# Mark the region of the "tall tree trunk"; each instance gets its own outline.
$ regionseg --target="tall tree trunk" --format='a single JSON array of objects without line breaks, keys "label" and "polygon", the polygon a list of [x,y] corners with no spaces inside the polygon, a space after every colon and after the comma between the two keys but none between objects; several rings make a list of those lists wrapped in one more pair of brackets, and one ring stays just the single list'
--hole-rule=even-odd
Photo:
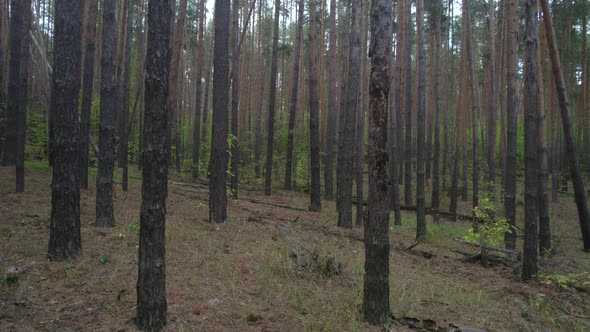
[{"label": "tall tree trunk", "polygon": [[85,49],[83,75],[82,100],[82,107],[80,119],[80,185],[82,189],[88,189],[89,146],[91,111],[93,92],[95,57],[95,51],[96,27],[98,12],[98,3],[95,1],[89,1],[88,12],[88,16],[86,21],[85,44]]},{"label": "tall tree trunk", "polygon": [[26,110],[28,86],[29,38],[29,33],[31,22],[31,0],[16,1],[12,0],[11,5],[10,36],[9,84],[7,105],[8,107],[8,120],[6,130],[4,165],[16,165],[16,192],[24,192],[24,163],[26,119]]},{"label": "tall tree trunk", "polygon": [[328,81],[328,101],[326,138],[325,164],[324,181],[325,188],[324,195],[327,200],[333,200],[334,181],[334,147],[336,139],[336,123],[337,103],[337,83],[339,75],[337,67],[336,24],[336,0],[330,0],[329,35],[328,66],[328,71],[327,75]]},{"label": "tall tree trunk", "polygon": [[[178,100],[177,102],[178,97],[179,76],[182,60],[182,53],[184,42],[184,37],[187,8],[187,0],[179,0],[179,8],[174,29],[174,33],[171,46],[172,52],[172,58],[170,66],[170,71],[168,89],[169,89],[168,96],[167,106],[169,113],[168,125],[170,126],[168,143],[169,147],[175,146],[175,153],[174,158],[177,173],[180,171],[179,155],[180,147],[177,143],[179,143],[179,132],[181,128],[176,125],[175,119],[177,119],[179,113]],[[183,74],[179,79],[183,80]]]},{"label": "tall tree trunk", "polygon": [[488,184],[487,189],[488,193],[494,198],[495,197],[496,167],[496,113],[497,109],[496,98],[497,95],[496,90],[497,85],[495,76],[496,72],[496,61],[499,59],[496,57],[495,46],[494,14],[495,0],[490,0],[488,7],[489,46],[488,51],[489,66],[488,69],[488,111],[487,146],[487,157],[488,175],[487,180]]},{"label": "tall tree trunk", "polygon": [[463,0],[463,10],[466,12],[467,22],[465,22],[467,43],[466,46],[469,65],[469,71],[471,87],[472,140],[473,160],[472,174],[473,202],[472,207],[474,208],[478,206],[479,194],[479,139],[478,141],[479,129],[478,125],[479,117],[479,91],[475,65],[475,52],[473,44],[473,40],[471,24],[471,13],[469,7],[469,0]]},{"label": "tall tree trunk", "polygon": [[[390,123],[392,123],[392,128],[389,139],[391,147],[391,158],[389,158],[390,168],[390,210],[393,210],[394,216],[394,221],[395,225],[401,225],[400,193],[399,182],[400,175],[399,171],[400,169],[399,165],[403,163],[403,159],[400,155],[401,151],[400,146],[402,140],[401,123],[401,82],[402,64],[400,54],[401,39],[403,36],[401,25],[397,25],[395,33],[396,37],[395,58],[395,65],[392,64],[393,70],[391,81],[395,82],[394,100],[390,100],[390,106],[392,110],[390,113]],[[397,14],[397,22],[401,22],[403,18],[403,12],[401,9],[402,4],[399,1],[396,8]]]},{"label": "tall tree trunk", "polygon": [[227,217],[227,206],[226,185],[228,161],[228,144],[227,140],[228,132],[228,99],[229,77],[229,62],[228,58],[229,50],[229,34],[230,0],[216,0],[215,4],[214,25],[215,30],[214,63],[213,102],[213,121],[211,147],[209,191],[209,221],[212,223],[222,223],[226,221]]},{"label": "tall tree trunk", "polygon": [[412,196],[412,111],[412,90],[411,67],[411,50],[412,46],[411,31],[411,0],[405,0],[405,6],[403,10],[405,11],[403,25],[405,26],[404,31],[404,35],[402,49],[404,65],[404,74],[402,81],[404,85],[405,101],[404,109],[405,121],[405,136],[404,165],[404,201],[407,206],[411,205],[413,201]]},{"label": "tall tree trunk", "polygon": [[231,81],[231,139],[232,143],[231,147],[230,176],[230,182],[231,194],[234,199],[238,199],[238,189],[239,171],[240,155],[238,126],[239,120],[239,75],[240,67],[239,63],[240,57],[239,34],[240,30],[239,17],[240,0],[233,0],[232,11],[232,48]]},{"label": "tall tree trunk", "polygon": [[537,158],[538,149],[537,145],[538,133],[537,129],[538,115],[538,74],[537,65],[538,61],[537,6],[537,0],[526,0],[525,5],[525,43],[524,66],[524,99],[525,119],[524,123],[525,189],[525,216],[522,280],[527,281],[534,279],[538,271],[537,267],[538,219],[538,209],[537,205],[538,199],[539,164]]},{"label": "tall tree trunk", "polygon": [[507,26],[507,45],[506,49],[507,55],[507,65],[506,69],[507,83],[507,127],[506,162],[505,197],[504,199],[505,203],[506,217],[513,231],[505,233],[505,245],[507,249],[514,249],[516,246],[516,236],[514,228],[516,224],[516,156],[517,134],[517,123],[518,101],[517,95],[518,63],[518,0],[507,0],[506,14]]},{"label": "tall tree trunk", "polygon": [[365,226],[365,270],[363,300],[363,311],[365,319],[371,324],[380,325],[386,324],[391,316],[389,300],[389,254],[390,248],[388,231],[389,227],[387,163],[387,107],[389,91],[389,63],[391,47],[390,27],[392,18],[391,11],[391,2],[386,0],[372,0],[371,5],[371,71],[369,87],[370,102],[369,107],[369,137],[368,154],[369,176],[368,216]]},{"label": "tall tree trunk", "polygon": [[359,36],[360,26],[360,9],[359,0],[352,0],[351,11],[350,50],[350,58],[347,83],[347,93],[341,97],[346,98],[345,109],[340,108],[343,113],[343,122],[339,125],[342,127],[339,142],[337,170],[338,194],[338,226],[348,228],[352,228],[352,187],[354,159],[354,130],[358,99],[360,67],[360,40]]},{"label": "tall tree trunk", "polygon": [[546,128],[545,85],[545,66],[541,64],[545,62],[546,56],[547,45],[543,27],[539,27],[539,50],[537,55],[538,87],[538,103],[537,142],[539,166],[538,199],[537,205],[539,217],[539,255],[543,256],[549,253],[551,249],[551,235],[549,213],[548,182],[548,160],[547,151]]},{"label": "tall tree trunk", "polygon": [[145,121],[143,133],[144,143],[142,153],[143,166],[142,173],[142,201],[140,213],[140,231],[138,269],[136,323],[139,329],[147,331],[161,331],[166,323],[166,312],[167,308],[166,295],[165,233],[166,225],[166,204],[168,173],[169,147],[167,138],[169,129],[168,122],[169,74],[171,55],[170,47],[172,13],[169,0],[149,1],[148,14],[148,24],[149,28],[146,61],[145,102]]},{"label": "tall tree trunk", "polygon": [[[439,89],[441,78],[441,24],[442,0],[436,0],[434,12],[435,40],[434,66],[435,73],[433,85],[434,93],[434,112],[435,110],[434,124],[433,169],[432,168],[433,176],[431,207],[436,212],[440,209],[440,151],[440,110],[441,106],[440,93]],[[438,215],[435,214],[435,222],[438,222]]]},{"label": "tall tree trunk", "polygon": [[122,99],[120,100],[121,118],[121,133],[119,147],[119,167],[122,168],[122,188],[125,193],[128,188],[128,165],[129,131],[129,109],[131,94],[131,51],[133,24],[133,18],[134,8],[133,1],[129,1],[127,6],[126,31],[126,37],[124,55],[123,85],[120,89],[122,90]]},{"label": "tall tree trunk", "polygon": [[424,0],[416,0],[417,42],[417,65],[418,93],[417,97],[418,101],[417,118],[417,179],[416,183],[417,187],[416,193],[417,201],[417,215],[416,240],[420,242],[424,240],[426,235],[425,202],[425,126],[426,101],[425,62],[424,22]]},{"label": "tall tree trunk", "polygon": [[[193,128],[192,163],[192,177],[196,179],[199,175],[199,164],[201,135],[201,113],[206,114],[206,109],[201,112],[202,102],[201,96],[202,94],[201,88],[202,84],[203,68],[205,63],[204,42],[205,12],[205,4],[206,0],[200,0],[199,11],[199,24],[198,39],[197,64],[195,82],[195,110]],[[203,99],[207,98],[206,94]]]},{"label": "tall tree trunk", "polygon": [[[78,108],[78,96],[80,85],[78,73],[81,65],[81,45],[80,41],[81,21],[81,12],[80,1],[76,0],[56,1],[54,33],[54,54],[51,107],[55,116],[55,131],[53,148],[54,162],[52,185],[52,202],[48,251],[49,258],[53,260],[63,260],[76,257],[82,254],[80,227],[80,206]],[[30,1],[18,1],[24,6],[23,10],[30,12]],[[18,15],[18,11],[13,11],[13,16]],[[23,61],[28,61],[26,55]]]},{"label": "tall tree trunk", "polygon": [[356,187],[356,198],[357,204],[355,225],[359,226],[363,225],[364,209],[362,204],[363,200],[363,192],[364,182],[363,178],[364,164],[364,153],[365,113],[368,88],[366,82],[368,82],[367,75],[367,35],[368,31],[365,18],[368,13],[366,10],[367,6],[361,1],[360,11],[361,11],[360,29],[361,57],[361,66],[359,88],[359,97],[357,109],[356,138],[355,159]]},{"label": "tall tree trunk", "polygon": [[113,209],[113,177],[115,150],[114,152],[115,130],[116,106],[115,61],[115,56],[117,41],[117,30],[116,1],[112,0],[104,0],[103,7],[102,41],[101,64],[101,79],[99,133],[99,145],[98,168],[96,183],[96,225],[100,227],[111,227],[115,224]]},{"label": "tall tree trunk", "polygon": [[261,178],[260,162],[262,146],[262,115],[264,100],[264,96],[266,73],[267,69],[265,65],[263,48],[262,47],[262,8],[265,2],[261,1],[259,2],[258,17],[258,36],[257,40],[258,58],[258,69],[259,75],[258,84],[260,92],[260,96],[257,110],[255,114],[255,128],[254,153],[255,157],[254,164],[254,171],[257,179]]},{"label": "tall tree trunk", "polygon": [[293,153],[294,143],[295,117],[296,119],[299,84],[299,76],[302,38],[304,13],[304,0],[298,0],[298,14],[294,56],[293,73],[291,91],[291,96],[289,112],[288,136],[285,175],[284,188],[290,190],[292,187]]},{"label": "tall tree trunk", "polygon": [[309,4],[310,16],[309,41],[309,81],[308,85],[309,91],[309,100],[310,114],[309,118],[310,130],[310,160],[311,176],[310,199],[310,211],[321,211],[321,193],[320,170],[320,149],[319,116],[319,103],[318,74],[319,70],[318,65],[319,60],[318,30],[319,22],[315,0],[310,0]]},{"label": "tall tree trunk", "polygon": [[544,18],[545,30],[548,42],[549,50],[552,66],[553,76],[556,83],[560,108],[568,160],[574,188],[575,199],[578,211],[579,220],[585,251],[590,251],[590,213],[588,209],[586,193],[583,182],[579,165],[579,157],[575,147],[569,109],[570,106],[569,99],[565,86],[565,80],[561,68],[560,61],[555,38],[555,33],[551,17],[548,6],[547,0],[540,0]]},{"label": "tall tree trunk", "polygon": [[280,0],[275,0],[274,26],[273,30],[272,53],[271,63],[269,100],[268,115],[267,149],[265,172],[265,195],[271,195],[272,191],[272,173],[273,161],[275,113],[277,70],[278,50],[279,18],[280,20]]}]

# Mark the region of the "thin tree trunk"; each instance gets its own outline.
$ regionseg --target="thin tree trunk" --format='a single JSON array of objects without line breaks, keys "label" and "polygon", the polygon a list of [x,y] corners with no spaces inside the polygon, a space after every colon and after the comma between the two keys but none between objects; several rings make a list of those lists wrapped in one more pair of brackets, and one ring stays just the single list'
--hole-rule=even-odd
[{"label": "thin tree trunk", "polygon": [[[178,92],[179,69],[181,68],[182,60],[182,53],[184,42],[184,37],[187,8],[187,0],[180,0],[178,13],[174,27],[174,33],[171,45],[172,53],[172,58],[171,62],[168,89],[169,87],[167,106],[169,110],[168,117],[169,115],[168,123],[170,127],[168,142],[169,147],[175,146],[175,153],[174,157],[176,169],[176,172],[180,172],[179,154],[180,148],[177,143],[179,142],[179,132],[181,128],[176,125],[175,119],[177,119],[179,113],[179,109],[177,99]],[[183,80],[183,74],[179,79]]]},{"label": "thin tree trunk", "polygon": [[537,140],[539,167],[538,200],[537,205],[539,217],[539,256],[547,255],[551,249],[551,236],[549,212],[548,183],[548,160],[547,151],[546,128],[545,85],[545,66],[541,64],[545,62],[547,46],[543,26],[539,27],[539,50],[537,55],[538,87],[538,106]]},{"label": "thin tree trunk", "polygon": [[171,52],[170,48],[172,13],[169,0],[149,1],[148,14],[148,24],[149,28],[146,61],[145,102],[144,147],[142,153],[143,166],[142,173],[142,201],[140,213],[140,230],[138,268],[136,323],[139,329],[147,331],[161,331],[166,323],[166,269],[165,258],[166,208],[169,150],[168,139],[168,122],[170,109],[167,108],[169,93],[169,71],[171,59]]},{"label": "thin tree trunk", "polygon": [[354,133],[355,119],[358,101],[360,61],[360,40],[359,36],[360,26],[360,6],[358,0],[352,0],[351,11],[350,52],[350,58],[347,83],[347,94],[342,96],[346,99],[346,110],[340,108],[343,113],[343,122],[339,125],[342,127],[339,142],[339,146],[337,168],[338,194],[338,227],[352,228],[352,187],[354,159]]},{"label": "thin tree trunk", "polygon": [[[368,12],[366,12],[367,7],[361,0],[361,22],[360,36],[361,48],[361,66],[359,88],[359,97],[357,109],[356,138],[355,164],[356,182],[356,198],[357,202],[363,202],[363,191],[364,183],[363,179],[364,163],[364,134],[365,130],[364,128],[365,114],[368,86],[367,88],[366,82],[368,82],[367,75],[367,24],[364,22]],[[363,224],[364,210],[361,206],[357,204],[355,225],[360,226]]]},{"label": "thin tree trunk", "polygon": [[127,193],[128,187],[128,170],[129,136],[129,109],[131,94],[131,60],[133,21],[134,6],[133,1],[129,1],[126,21],[127,27],[124,55],[124,61],[123,84],[122,89],[123,93],[120,101],[121,117],[121,127],[122,125],[119,149],[119,167],[122,168],[122,190]]},{"label": "thin tree trunk", "polygon": [[368,153],[369,176],[368,216],[365,226],[364,236],[365,246],[365,270],[363,300],[363,311],[365,319],[371,324],[378,325],[385,325],[391,317],[389,298],[389,254],[390,248],[388,231],[389,227],[387,161],[387,107],[389,91],[389,63],[391,47],[390,27],[392,18],[391,11],[391,2],[386,0],[372,0],[371,5],[371,70],[369,90],[370,102],[369,138]]},{"label": "thin tree trunk", "polygon": [[435,38],[434,70],[435,72],[433,85],[434,93],[434,108],[435,112],[434,123],[434,135],[433,158],[433,180],[431,206],[435,213],[435,222],[439,222],[437,213],[440,207],[440,156],[440,112],[441,104],[439,87],[441,78],[441,24],[442,0],[436,0],[434,12]]},{"label": "thin tree trunk", "polygon": [[294,144],[295,116],[296,118],[297,109],[299,82],[300,59],[301,55],[301,43],[303,30],[304,8],[304,0],[298,0],[298,14],[294,56],[293,73],[291,91],[291,96],[289,113],[288,136],[286,162],[284,188],[288,190],[292,189],[293,152]]},{"label": "thin tree trunk", "polygon": [[471,13],[469,7],[469,0],[463,0],[463,9],[466,13],[467,20],[466,24],[467,44],[466,44],[469,67],[471,90],[472,140],[473,165],[472,170],[472,185],[473,190],[472,195],[473,202],[472,207],[474,208],[478,206],[479,196],[479,143],[478,139],[479,131],[478,123],[479,119],[479,94],[478,81],[475,66],[475,51],[473,45],[473,41],[471,23]]},{"label": "thin tree trunk", "polygon": [[98,12],[98,5],[97,1],[89,1],[88,14],[86,23],[85,42],[85,55],[83,72],[82,105],[80,120],[80,185],[82,189],[88,189],[89,146],[91,111],[93,92],[95,57],[95,51],[96,27]]},{"label": "thin tree trunk", "polygon": [[272,191],[272,173],[273,161],[275,113],[277,70],[278,50],[279,18],[280,20],[280,0],[275,0],[274,26],[273,30],[272,53],[270,79],[270,83],[268,115],[267,149],[265,172],[265,195],[271,195]]},{"label": "thin tree trunk", "polygon": [[226,221],[227,217],[227,204],[226,187],[228,156],[228,144],[227,140],[228,132],[228,100],[229,78],[229,62],[228,58],[229,50],[229,27],[230,4],[229,0],[216,0],[215,5],[214,28],[215,26],[214,67],[213,98],[213,121],[211,147],[209,191],[209,221],[212,223],[222,223]]},{"label": "thin tree trunk", "polygon": [[[205,4],[206,0],[200,0],[199,11],[199,24],[198,39],[197,64],[195,82],[195,110],[193,128],[192,163],[192,177],[196,179],[199,175],[199,167],[201,132],[201,116],[202,98],[202,93],[201,88],[202,84],[203,68],[205,63],[204,42],[205,12]],[[203,99],[207,98],[206,94]],[[205,109],[202,114],[206,113]]]},{"label": "thin tree trunk", "polygon": [[329,35],[328,66],[328,71],[327,75],[328,79],[328,117],[326,133],[326,140],[325,163],[324,184],[325,186],[324,195],[327,200],[333,200],[334,181],[334,147],[336,139],[336,124],[337,102],[337,84],[339,73],[337,68],[336,49],[336,0],[330,0]]},{"label": "thin tree trunk", "polygon": [[[51,107],[55,116],[55,131],[53,148],[54,162],[52,185],[52,202],[48,251],[49,258],[53,260],[63,260],[76,257],[82,254],[80,227],[79,141],[78,124],[78,95],[80,86],[79,73],[81,62],[81,45],[80,41],[81,21],[80,15],[81,11],[80,1],[74,0],[56,1],[56,14],[54,29],[54,54]],[[30,12],[30,1],[18,1],[24,6],[23,10]],[[13,17],[18,14],[13,10]],[[25,55],[23,61],[28,61]]]},{"label": "thin tree trunk", "polygon": [[489,58],[488,79],[488,114],[487,147],[487,157],[488,175],[487,179],[488,183],[487,190],[490,195],[492,195],[492,202],[494,202],[495,195],[496,169],[496,118],[497,120],[496,111],[497,110],[496,99],[497,94],[496,89],[497,83],[495,82],[496,66],[496,62],[498,59],[496,56],[495,47],[494,14],[495,0],[490,0],[488,7],[489,42],[488,54]]},{"label": "thin tree trunk", "polygon": [[[400,48],[402,44],[400,39],[403,38],[402,26],[400,24],[396,26],[396,36],[395,59],[396,57],[394,72],[392,79],[395,83],[394,100],[389,103],[394,106],[391,114],[391,122],[393,122],[390,140],[391,144],[391,158],[389,158],[391,179],[390,180],[390,208],[394,213],[394,221],[395,225],[401,225],[400,194],[399,182],[400,176],[400,169],[399,165],[403,164],[403,159],[400,155],[402,151],[401,147],[402,139],[402,123],[401,102],[402,98],[401,83],[402,67],[403,65]],[[397,22],[401,22],[403,18],[402,2],[397,2]]]},{"label": "thin tree trunk", "polygon": [[417,42],[417,73],[418,85],[417,134],[417,179],[416,183],[417,187],[416,193],[417,203],[417,215],[416,240],[420,242],[424,240],[426,235],[425,202],[425,127],[426,100],[425,53],[424,28],[424,0],[416,0]]},{"label": "thin tree trunk", "polygon": [[117,42],[117,30],[116,1],[112,0],[105,0],[103,3],[101,72],[101,79],[99,133],[99,145],[98,168],[96,183],[96,225],[100,227],[111,227],[115,224],[113,209],[113,177],[115,150],[114,152],[116,107],[115,61],[115,54]]},{"label": "thin tree trunk", "polygon": [[579,165],[579,159],[574,142],[569,109],[570,106],[569,99],[565,86],[565,80],[561,68],[554,30],[551,17],[548,6],[547,0],[540,0],[544,18],[545,30],[548,42],[550,58],[551,58],[553,75],[556,84],[561,113],[562,122],[568,159],[574,188],[575,199],[578,211],[579,220],[585,251],[590,251],[590,214],[588,209],[586,193],[583,182]]},{"label": "thin tree trunk", "polygon": [[316,4],[315,0],[310,0],[309,4],[310,16],[309,41],[309,81],[308,85],[309,91],[309,104],[310,110],[309,123],[310,127],[309,131],[310,135],[310,161],[311,175],[310,198],[310,211],[321,211],[321,193],[320,170],[320,145],[319,112],[318,74],[319,70],[318,66],[319,62],[318,27],[318,20]]},{"label": "thin tree trunk", "polygon": [[522,281],[529,281],[535,278],[538,270],[537,266],[538,220],[538,209],[537,205],[538,199],[539,163],[537,159],[537,152],[538,132],[537,128],[538,118],[538,73],[537,66],[538,62],[537,5],[537,0],[526,0],[525,5],[525,43],[524,66],[524,99],[525,119],[524,123],[525,189],[524,205],[525,217],[523,258]]},{"label": "thin tree trunk", "polygon": [[240,164],[239,132],[238,134],[239,126],[239,73],[240,69],[239,60],[240,55],[239,36],[240,25],[239,22],[239,16],[240,0],[233,0],[232,11],[233,18],[232,27],[232,54],[231,75],[230,73],[231,81],[231,135],[232,147],[231,145],[230,178],[230,182],[231,194],[234,199],[238,199],[239,162]]},{"label": "thin tree trunk", "polygon": [[404,111],[405,119],[405,137],[404,166],[404,201],[406,205],[411,205],[413,201],[412,196],[412,112],[412,89],[411,66],[411,46],[412,42],[411,35],[411,0],[405,0],[405,6],[403,10],[405,11],[403,25],[405,26],[404,31],[404,43],[402,49],[405,70],[402,80],[404,85],[405,99]]}]

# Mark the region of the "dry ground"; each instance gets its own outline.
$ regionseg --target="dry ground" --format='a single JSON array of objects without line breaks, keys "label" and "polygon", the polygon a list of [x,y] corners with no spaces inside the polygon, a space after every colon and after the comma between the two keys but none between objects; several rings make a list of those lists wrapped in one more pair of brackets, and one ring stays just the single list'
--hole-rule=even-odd
[{"label": "dry ground", "polygon": [[[173,183],[169,187],[167,226],[167,267],[168,331],[340,331],[381,330],[367,326],[361,319],[363,267],[362,229],[356,228],[349,232],[336,228],[335,204],[326,202],[322,213],[305,212],[309,198],[295,193],[278,191],[269,198],[256,191],[240,190],[241,199],[229,203],[229,222],[221,225],[208,225],[207,191],[205,186],[190,186]],[[50,203],[50,172],[37,164],[28,164],[25,194],[13,194],[13,168],[0,168],[0,276],[13,267],[18,268],[18,283],[9,284],[3,275],[0,287],[0,331],[134,331],[136,271],[140,193],[138,180],[131,181],[129,194],[121,192],[118,185],[115,189],[116,228],[94,228],[95,188],[82,192],[81,207],[83,257],[67,262],[49,262],[46,257]],[[440,328],[451,324],[495,331],[590,331],[590,297],[584,290],[565,289],[542,278],[536,283],[522,284],[513,270],[506,267],[483,268],[475,264],[464,263],[450,249],[472,250],[451,239],[465,234],[468,224],[443,221],[440,225],[429,224],[428,240],[411,251],[403,250],[413,243],[415,216],[410,212],[404,212],[404,227],[391,227],[391,302],[394,316],[433,320]],[[552,210],[555,250],[553,257],[542,262],[542,274],[566,274],[590,271],[590,254],[582,254],[574,204],[565,196]],[[301,271],[295,263],[286,241],[277,230],[276,224],[283,225],[291,239],[320,258],[331,257],[342,265],[342,273],[330,276],[322,270]],[[398,322],[387,328],[392,331],[411,330]],[[468,213],[469,203],[462,203],[463,212]],[[283,208],[277,205],[293,206],[299,210]]]}]

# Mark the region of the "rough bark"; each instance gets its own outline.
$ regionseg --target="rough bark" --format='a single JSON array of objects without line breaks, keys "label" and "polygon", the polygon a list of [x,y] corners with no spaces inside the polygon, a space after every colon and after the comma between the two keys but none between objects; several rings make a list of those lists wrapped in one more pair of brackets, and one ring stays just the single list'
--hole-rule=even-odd
[{"label": "rough bark", "polygon": [[116,107],[115,56],[117,41],[117,30],[116,1],[112,0],[104,0],[103,5],[102,44],[101,61],[100,115],[99,124],[99,145],[98,168],[96,183],[96,225],[100,227],[111,227],[115,224],[113,209],[113,177],[115,150],[114,152],[115,130]]},{"label": "rough bark", "polygon": [[538,165],[537,154],[538,150],[537,143],[538,100],[537,59],[538,55],[537,14],[537,0],[526,0],[525,5],[525,43],[524,66],[524,88],[523,88],[525,116],[524,123],[525,190],[524,201],[524,237],[522,281],[530,281],[536,277],[537,272],[538,214],[537,204],[538,186]]},{"label": "rough bark", "polygon": [[149,28],[147,45],[145,93],[145,121],[143,133],[144,139],[142,154],[143,167],[142,172],[142,200],[140,214],[140,228],[137,293],[137,312],[136,323],[139,329],[146,331],[161,331],[166,323],[166,277],[165,250],[166,206],[169,148],[167,139],[169,130],[168,123],[169,116],[167,107],[169,76],[171,57],[170,47],[172,14],[169,0],[149,1],[148,12],[148,24]]},{"label": "rough bark", "polygon": [[24,192],[24,158],[25,140],[26,110],[29,74],[28,72],[29,52],[29,33],[31,22],[31,0],[18,1],[14,0],[11,3],[10,36],[10,56],[9,63],[7,113],[8,122],[7,120],[4,160],[4,165],[16,165],[16,192]]},{"label": "rough bark", "polygon": [[564,135],[568,161],[572,179],[579,220],[585,251],[590,251],[590,213],[588,209],[586,191],[585,191],[579,164],[579,157],[575,146],[569,109],[570,107],[569,97],[565,85],[565,80],[561,66],[555,38],[555,33],[548,5],[547,0],[540,0],[544,18],[545,30],[547,38],[552,66],[553,77],[555,81],[557,89]]},{"label": "rough bark", "polygon": [[330,0],[329,35],[328,66],[328,71],[327,75],[328,81],[328,100],[327,119],[325,159],[324,180],[324,197],[328,200],[333,200],[334,180],[334,148],[336,140],[336,125],[337,103],[337,85],[338,78],[336,40],[336,0]]},{"label": "rough bark", "polygon": [[369,107],[370,116],[369,125],[369,145],[368,152],[369,174],[368,216],[365,226],[365,270],[363,300],[363,311],[365,319],[371,324],[378,325],[386,324],[390,320],[389,287],[389,252],[390,248],[388,231],[389,227],[387,161],[387,106],[389,91],[389,70],[390,48],[391,2],[386,0],[373,0],[371,4],[371,71],[369,87],[370,102]]},{"label": "rough bark", "polygon": [[88,15],[86,21],[86,29],[84,41],[85,45],[84,63],[83,67],[82,106],[80,121],[80,185],[82,189],[88,189],[89,146],[91,111],[93,92],[95,57],[95,52],[96,46],[95,42],[96,36],[96,26],[98,14],[98,2],[94,1],[89,1],[88,10]]},{"label": "rough bark", "polygon": [[291,91],[291,97],[289,109],[288,138],[287,147],[286,164],[284,186],[285,189],[292,189],[292,184],[293,156],[294,141],[295,121],[297,110],[299,83],[298,85],[299,77],[301,50],[301,43],[303,30],[304,8],[304,0],[298,0],[298,14],[295,44],[292,82]]},{"label": "rough bark", "polygon": [[209,221],[212,223],[222,223],[226,221],[227,217],[227,206],[226,187],[228,160],[228,144],[227,140],[228,132],[228,103],[229,75],[229,36],[230,0],[216,0],[215,5],[214,27],[215,31],[213,93],[213,121],[211,147],[209,191]]},{"label": "rough bark", "polygon": [[[363,193],[364,181],[363,176],[364,166],[365,120],[365,110],[367,106],[367,93],[368,89],[367,85],[368,81],[367,76],[367,39],[368,29],[365,18],[368,13],[366,5],[361,0],[361,5],[359,9],[361,13],[360,30],[361,59],[359,89],[359,96],[356,120],[355,145],[355,165],[356,199],[359,202],[363,200]],[[355,226],[362,226],[364,217],[364,209],[358,207],[356,210]]]},{"label": "rough bark", "polygon": [[[81,63],[81,45],[80,41],[81,21],[80,15],[81,11],[80,1],[76,0],[56,1],[56,8],[54,26],[54,58],[53,67],[51,108],[55,118],[55,131],[53,147],[54,164],[52,184],[50,228],[48,251],[49,258],[53,260],[63,260],[76,257],[82,254],[80,227],[80,194],[78,112],[79,74]],[[30,10],[30,1],[19,1],[25,6],[25,10]]]},{"label": "rough bark", "polygon": [[321,193],[320,170],[320,149],[319,116],[319,89],[318,85],[319,61],[318,28],[319,22],[315,0],[310,0],[309,5],[310,14],[309,43],[309,71],[308,69],[309,81],[308,85],[309,91],[309,106],[310,110],[309,123],[310,127],[309,131],[310,139],[310,163],[311,173],[310,196],[310,211],[321,211]]},{"label": "rough bark", "polygon": [[418,101],[417,116],[417,182],[416,180],[417,216],[416,240],[421,241],[425,240],[426,232],[425,205],[425,125],[426,101],[425,52],[424,29],[424,0],[416,0],[417,42],[417,67],[418,93],[417,97]]},{"label": "rough bark", "polygon": [[[514,227],[516,223],[516,156],[518,99],[517,95],[518,63],[518,0],[507,0],[507,8],[506,12],[507,26],[507,66],[506,70],[507,74],[507,103],[506,107],[507,113],[506,165],[505,192],[504,202],[505,202],[506,217],[510,225]],[[516,238],[514,230],[505,234],[505,245],[507,249],[515,249],[516,245]]]}]

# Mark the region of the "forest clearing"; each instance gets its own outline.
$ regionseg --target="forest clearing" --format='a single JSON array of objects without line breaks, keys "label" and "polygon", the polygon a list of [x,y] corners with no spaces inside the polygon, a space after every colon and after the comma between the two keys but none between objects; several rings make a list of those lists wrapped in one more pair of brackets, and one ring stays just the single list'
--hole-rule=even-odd
[{"label": "forest clearing", "polygon": [[[306,212],[307,197],[293,192],[278,191],[269,199],[259,190],[244,189],[241,199],[229,202],[229,222],[213,226],[207,219],[207,187],[199,184],[183,185],[172,182],[169,188],[167,228],[167,283],[169,319],[166,331],[339,331],[382,330],[360,321],[363,264],[362,227],[344,231],[333,223],[336,213],[334,204],[328,204],[321,213]],[[46,261],[46,243],[48,228],[50,172],[47,166],[39,162],[29,164],[27,171],[30,185],[20,194],[10,193],[10,169],[0,168],[0,212],[4,221],[0,230],[3,272],[10,267],[19,268],[17,285],[2,284],[0,291],[0,330],[68,331],[85,329],[107,331],[133,330],[138,236],[139,182],[132,178],[128,194],[116,189],[114,200],[118,223],[114,228],[94,228],[94,185],[81,196],[81,217],[84,254],[79,260],[56,263]],[[469,222],[442,220],[439,226],[429,223],[427,241],[407,251],[414,242],[415,212],[403,212],[403,226],[391,226],[391,301],[394,315],[399,319],[404,317],[432,321],[440,328],[452,325],[490,331],[584,331],[590,329],[589,279],[571,280],[575,285],[561,285],[547,276],[579,274],[590,270],[590,258],[577,247],[575,212],[572,198],[564,197],[561,205],[553,208],[555,254],[540,263],[540,279],[536,283],[522,284],[513,268],[501,265],[486,269],[477,264],[463,262],[451,249],[474,252],[473,247],[453,240],[465,236]],[[322,259],[330,257],[340,264],[341,272],[299,269],[289,250],[289,245],[276,229],[281,224],[293,240]],[[404,324],[396,322],[389,326],[389,331],[415,331]],[[459,209],[468,214],[469,205],[465,201]],[[289,206],[299,210],[280,208],[275,205]]]}]

